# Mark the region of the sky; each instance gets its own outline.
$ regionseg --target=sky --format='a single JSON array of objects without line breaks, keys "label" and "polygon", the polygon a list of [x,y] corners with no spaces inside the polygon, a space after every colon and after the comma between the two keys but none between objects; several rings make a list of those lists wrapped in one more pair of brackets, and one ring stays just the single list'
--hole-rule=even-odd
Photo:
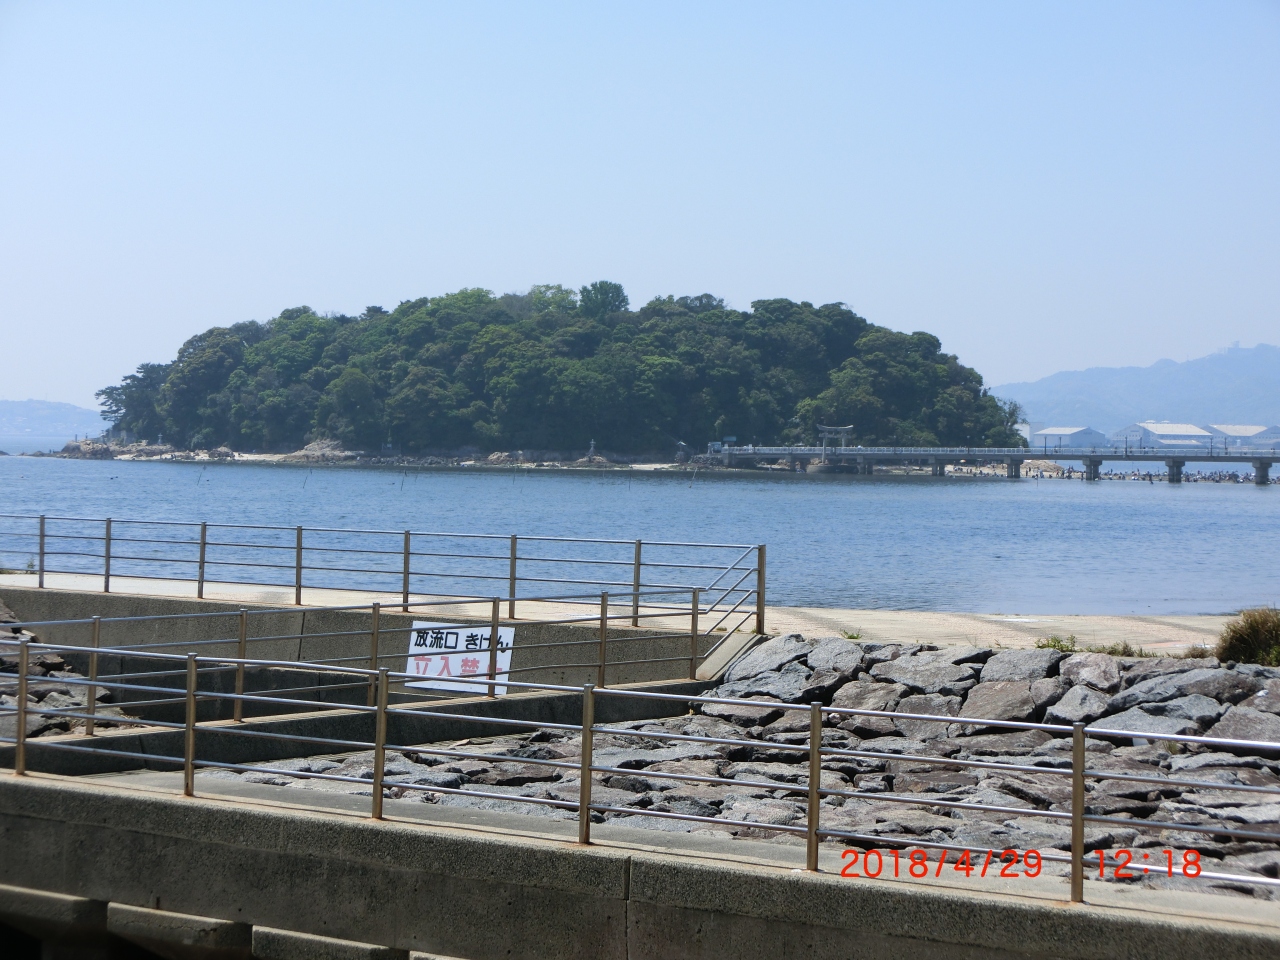
[{"label": "sky", "polygon": [[291,305],[347,313],[476,285],[502,293],[544,283],[622,282],[636,307],[656,295],[713,293],[742,309],[760,297],[845,303],[873,322],[904,331],[929,330],[991,384],[1035,379],[1063,369],[1185,360],[1228,346],[1280,340],[1280,1],[1239,2],[450,4],[400,3],[0,3],[0,399],[50,399],[95,406],[93,394],[145,362],[169,361],[185,339],[211,326],[272,317]]}]

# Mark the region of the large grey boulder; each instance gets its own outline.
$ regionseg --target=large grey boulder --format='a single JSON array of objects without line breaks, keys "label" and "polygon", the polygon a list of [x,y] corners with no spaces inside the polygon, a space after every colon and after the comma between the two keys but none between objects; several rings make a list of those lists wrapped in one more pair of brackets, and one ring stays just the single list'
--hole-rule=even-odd
[{"label": "large grey boulder", "polygon": [[1068,654],[1052,649],[1030,649],[1026,650],[1009,650],[998,653],[986,662],[981,671],[982,682],[1024,680],[1029,682],[1056,674],[1059,662],[1066,658]]},{"label": "large grey boulder", "polygon": [[764,696],[787,702],[801,702],[805,691],[809,688],[812,671],[798,660],[788,663],[779,670],[758,674],[746,679],[725,683],[715,689],[711,695],[724,698],[744,698],[752,696]]},{"label": "large grey boulder", "polygon": [[1086,684],[1096,690],[1108,693],[1115,693],[1120,689],[1121,679],[1120,666],[1115,657],[1102,653],[1083,653],[1072,655],[1059,665],[1060,674],[1066,682],[1072,685]]},{"label": "large grey boulder", "polygon": [[748,679],[767,672],[779,670],[788,663],[805,658],[813,648],[812,644],[797,633],[773,638],[751,650],[732,664],[724,676],[726,683]]},{"label": "large grey boulder", "polygon": [[1199,669],[1212,669],[1220,665],[1216,658],[1145,658],[1122,661],[1122,687],[1126,688],[1156,677],[1170,674],[1183,673]]},{"label": "large grey boulder", "polygon": [[[726,721],[740,727],[765,726],[782,716],[783,711],[779,706],[757,705],[704,703],[698,707],[704,715]],[[669,759],[664,757],[657,759]]]},{"label": "large grey boulder", "polygon": [[1158,716],[1148,713],[1137,707],[1107,718],[1100,726],[1105,729],[1129,732],[1155,738],[1173,735],[1192,735],[1200,733],[1203,728],[1193,720],[1185,719],[1172,716]]},{"label": "large grey boulder", "polygon": [[1236,740],[1262,741],[1280,744],[1280,716],[1241,706],[1236,706],[1229,709],[1215,725],[1207,732],[1205,736]]},{"label": "large grey boulder", "polygon": [[1109,702],[1109,697],[1087,685],[1081,683],[1067,691],[1060,700],[1046,711],[1044,719],[1047,724],[1073,724],[1077,722],[1091,722],[1104,714]]},{"label": "large grey boulder", "polygon": [[964,646],[962,647],[947,647],[929,654],[932,658],[946,661],[955,664],[982,664],[995,655],[996,651],[992,649],[973,646]]},{"label": "large grey boulder", "polygon": [[861,647],[852,641],[836,637],[820,639],[807,656],[807,664],[814,671],[827,670],[853,677],[862,665],[865,656]]},{"label": "large grey boulder", "polygon": [[845,673],[828,669],[818,669],[813,672],[807,681],[805,686],[796,702],[805,703],[819,702],[830,703],[832,696],[836,691],[850,682],[850,676]]},{"label": "large grey boulder", "polygon": [[1148,714],[1190,720],[1204,727],[1217,721],[1227,708],[1211,698],[1197,694],[1160,702],[1143,705],[1142,709]]},{"label": "large grey boulder", "polygon": [[1255,664],[1236,664],[1235,669],[1240,672],[1264,681],[1271,680],[1280,680],[1280,667],[1271,667]]},{"label": "large grey boulder", "polygon": [[1237,703],[1261,689],[1261,681],[1236,671],[1217,668],[1162,674],[1128,687],[1113,697],[1108,706],[1108,712],[1119,712],[1144,703],[1148,704],[1193,695],[1207,696],[1224,703]]},{"label": "large grey boulder", "polygon": [[1051,735],[1045,731],[1033,729],[1003,733],[985,734],[960,738],[948,742],[947,747],[953,747],[966,754],[975,756],[986,755],[1022,755],[1028,753],[1053,739]]},{"label": "large grey boulder", "polygon": [[913,656],[921,651],[921,646],[917,644],[904,644],[869,642],[862,642],[860,645],[864,654],[862,669],[869,670],[874,665],[903,657]]},{"label": "large grey boulder", "polygon": [[1268,765],[1261,757],[1239,756],[1230,753],[1214,752],[1176,755],[1170,758],[1169,765],[1171,772],[1175,774],[1196,772],[1205,770],[1226,769],[1236,771],[1261,769]]},{"label": "large grey boulder", "polygon": [[1129,731],[1171,735],[1197,734],[1216,721],[1226,708],[1211,698],[1199,695],[1190,696],[1154,703],[1145,703],[1100,721],[1097,726],[1103,729]]},{"label": "large grey boulder", "polygon": [[[847,709],[882,711],[893,711],[902,698],[910,693],[910,689],[901,684],[883,683],[867,680],[858,680],[845,685],[835,692],[830,706]],[[874,737],[894,735],[897,731],[895,720],[885,717],[849,716],[836,723],[840,728],[861,737]]]},{"label": "large grey boulder", "polygon": [[1036,705],[1031,693],[1031,682],[1024,681],[1004,681],[982,682],[969,691],[962,713],[966,717],[985,719],[1021,721],[1030,719],[1035,713]]},{"label": "large grey boulder", "polygon": [[[57,724],[57,719],[43,717],[35,712],[40,706],[29,701],[24,725],[26,737],[34,737]],[[16,711],[0,713],[0,737],[12,741],[16,739],[18,724]],[[0,705],[7,710],[16,710],[16,697],[0,696]]]},{"label": "large grey boulder", "polygon": [[[930,693],[907,696],[900,700],[895,709],[897,713],[905,713],[954,717],[960,712],[961,701],[959,697]],[[924,741],[947,737],[952,725],[944,722],[896,717],[894,723],[903,736],[912,739]]]},{"label": "large grey boulder", "polygon": [[841,687],[833,696],[831,706],[841,708],[861,710],[892,711],[901,698],[911,692],[905,685],[893,683],[881,683],[865,680],[858,680]]},{"label": "large grey boulder", "polygon": [[973,669],[967,665],[956,665],[930,656],[904,657],[875,665],[870,672],[875,678],[902,684],[919,693],[940,693],[947,696],[960,696],[977,684]]},{"label": "large grey boulder", "polygon": [[1059,701],[1069,688],[1068,684],[1059,677],[1048,677],[1033,681],[1030,685],[1030,693],[1035,706],[1036,716],[1042,716],[1046,709]]},{"label": "large grey boulder", "polygon": [[1274,714],[1280,714],[1280,680],[1270,679],[1264,679],[1263,688],[1247,699],[1240,702],[1239,706]]}]

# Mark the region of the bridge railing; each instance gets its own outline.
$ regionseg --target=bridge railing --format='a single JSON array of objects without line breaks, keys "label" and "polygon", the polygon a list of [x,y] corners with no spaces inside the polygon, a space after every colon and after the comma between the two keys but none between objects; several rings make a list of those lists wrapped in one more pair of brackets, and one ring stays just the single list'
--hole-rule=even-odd
[{"label": "bridge railing", "polygon": [[59,516],[0,515],[0,566],[12,573],[29,573],[40,588],[52,574],[91,577],[108,593],[121,578],[188,583],[197,599],[216,588],[259,587],[292,590],[294,604],[302,605],[304,590],[313,588],[357,591],[386,598],[398,597],[406,610],[413,597],[503,598],[509,619],[516,617],[523,599],[553,591],[565,596],[563,603],[595,605],[577,595],[603,592],[631,598],[633,619],[640,614],[640,596],[658,591],[700,592],[708,613],[718,617],[748,609],[757,615],[759,632],[764,632],[765,546],[755,545],[420,531],[402,531]]},{"label": "bridge railing", "polygon": [[815,456],[825,453],[830,456],[955,457],[970,459],[1019,457],[1029,459],[1046,456],[1063,459],[1079,459],[1087,457],[1102,457],[1108,459],[1124,459],[1127,455],[1173,459],[1222,460],[1236,460],[1280,458],[1280,446],[1260,447],[1189,447],[1167,448],[1128,446],[1054,447],[899,447],[811,446],[747,446],[722,446],[722,455],[775,457],[794,456]]},{"label": "bridge railing", "polygon": [[[1192,889],[1278,889],[1280,879],[1216,860],[1214,840],[1236,840],[1254,851],[1280,849],[1272,821],[1220,818],[1225,795],[1265,799],[1259,814],[1280,794],[1272,776],[1260,775],[1250,784],[1194,771],[1174,774],[1136,763],[1106,764],[1091,750],[1104,741],[1131,742],[1142,733],[1079,723],[1072,726],[790,703],[770,698],[743,699],[560,684],[508,682],[520,694],[581,698],[576,721],[555,722],[497,714],[484,708],[490,678],[473,679],[477,697],[456,701],[448,709],[397,694],[415,676],[390,669],[189,653],[148,653],[174,682],[163,686],[153,677],[57,677],[57,686],[84,691],[81,701],[93,705],[99,691],[154,693],[176,709],[172,720],[145,719],[68,704],[66,697],[36,701],[29,693],[46,680],[28,676],[33,657],[67,652],[56,645],[0,637],[0,652],[15,659],[14,701],[0,708],[13,722],[7,758],[16,777],[59,756],[83,757],[87,771],[104,762],[173,773],[168,789],[236,804],[235,781],[248,775],[256,789],[322,784],[330,791],[369,795],[369,818],[420,820],[423,807],[402,800],[477,802],[514,815],[535,811],[576,822],[578,843],[592,843],[593,831],[658,822],[746,837],[785,837],[804,849],[796,864],[849,877],[910,881],[955,874],[1062,885],[1072,901],[1083,901],[1085,882],[1140,880],[1151,873]],[[1021,756],[911,749],[897,740],[838,735],[850,727],[903,720],[1019,733],[1062,749]],[[981,779],[1023,778],[1042,801],[1034,804],[993,788],[986,797],[904,792],[876,773],[891,763]],[[304,685],[287,696],[229,688],[228,677],[279,670],[328,677],[368,698],[364,702],[328,703]],[[1202,789],[1213,801],[1147,820],[1092,811],[1091,806],[1135,794],[1195,797]],[[1267,770],[1280,764],[1280,743],[1160,734],[1160,741],[1179,751],[1213,748],[1259,758]],[[435,721],[473,725],[473,739],[424,741],[420,735]],[[1010,817],[1038,824],[1038,847],[1020,846],[998,827]],[[776,734],[731,725],[713,715],[737,710],[768,718]],[[671,722],[601,721],[624,702]],[[74,726],[68,735],[32,739],[26,732],[35,718]],[[523,789],[497,789],[481,769],[518,774]],[[708,803],[706,788],[721,788],[762,803]],[[985,827],[992,841],[978,844],[950,836],[962,825]],[[546,837],[546,818],[513,819],[503,825]],[[300,789],[283,789],[272,801],[316,809]],[[645,749],[662,761],[673,755],[704,760],[646,770]],[[249,706],[278,716],[238,722]],[[305,726],[279,714],[304,710]],[[99,656],[137,653],[120,648],[99,650]],[[936,827],[959,820],[951,834]],[[152,778],[141,789],[158,789]]]}]

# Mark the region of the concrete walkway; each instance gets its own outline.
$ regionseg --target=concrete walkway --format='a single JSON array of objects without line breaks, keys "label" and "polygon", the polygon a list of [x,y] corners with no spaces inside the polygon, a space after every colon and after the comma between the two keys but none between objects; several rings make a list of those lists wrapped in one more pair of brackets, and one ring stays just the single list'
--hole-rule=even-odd
[{"label": "concrete walkway", "polygon": [[[770,634],[797,632],[813,637],[854,633],[867,640],[929,643],[941,646],[972,645],[1026,648],[1048,637],[1074,637],[1081,646],[1127,643],[1151,652],[1175,654],[1200,645],[1213,646],[1229,616],[1181,616],[1025,615],[767,606],[765,627]],[[210,583],[205,586],[205,599],[282,607],[293,606],[294,588]],[[598,617],[598,603],[587,599],[578,604],[517,600],[516,619],[545,621],[575,619],[589,622]],[[379,600],[389,609],[400,606],[400,594],[377,594],[364,591],[303,587],[302,598],[305,606],[366,605]],[[194,582],[112,577],[112,593],[192,599],[195,593]],[[434,601],[442,605],[417,608],[424,620],[455,617],[486,619],[490,613],[489,601],[473,601],[413,594],[412,601]],[[48,588],[81,591],[101,591],[102,578],[89,575],[48,574],[45,581]],[[664,617],[642,607],[642,625],[678,630],[687,628],[688,616]],[[36,577],[24,574],[0,574],[0,591],[5,586],[35,587]],[[710,629],[720,617],[703,618],[702,629]],[[611,616],[624,615],[625,606],[611,606]],[[754,617],[749,617],[741,629],[754,630]],[[506,620],[509,605],[503,600],[500,615]],[[743,612],[728,621],[732,624],[740,620]]]}]

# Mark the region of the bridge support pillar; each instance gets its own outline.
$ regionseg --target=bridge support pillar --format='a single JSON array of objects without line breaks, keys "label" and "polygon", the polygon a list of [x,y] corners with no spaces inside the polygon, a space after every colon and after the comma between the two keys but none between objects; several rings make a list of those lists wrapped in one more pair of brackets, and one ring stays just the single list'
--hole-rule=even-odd
[{"label": "bridge support pillar", "polygon": [[1267,485],[1269,482],[1269,472],[1273,462],[1264,460],[1253,461],[1255,484],[1259,485]]},{"label": "bridge support pillar", "polygon": [[1021,469],[1023,461],[1019,459],[1009,459],[1007,462],[1007,477],[1010,479],[1019,479],[1021,476]]},{"label": "bridge support pillar", "polygon": [[1168,473],[1168,482],[1172,484],[1182,483],[1183,479],[1183,469],[1186,461],[1170,459],[1166,461]]},{"label": "bridge support pillar", "polygon": [[1101,459],[1085,458],[1083,461],[1085,477],[1085,481],[1097,481],[1100,477],[1100,470],[1103,462]]},{"label": "bridge support pillar", "polygon": [[941,476],[945,476],[945,463],[937,462],[933,462],[931,465],[931,475],[936,477]]}]

